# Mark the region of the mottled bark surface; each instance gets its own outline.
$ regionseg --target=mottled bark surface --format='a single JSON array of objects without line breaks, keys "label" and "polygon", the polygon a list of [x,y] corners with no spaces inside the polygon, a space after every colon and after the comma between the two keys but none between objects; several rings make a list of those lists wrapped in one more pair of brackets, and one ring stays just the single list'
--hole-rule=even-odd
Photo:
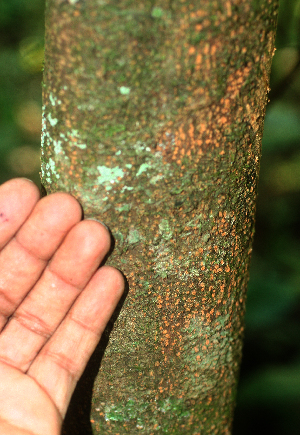
[{"label": "mottled bark surface", "polygon": [[277,4],[272,0],[251,1],[247,0],[161,0],[135,1],[131,0],[81,1],[48,0],[46,14],[46,46],[44,80],[44,109],[42,151],[42,182],[48,192],[59,190],[71,192],[81,201],[86,215],[100,219],[109,226],[116,241],[116,247],[110,262],[124,271],[129,283],[129,292],[113,330],[94,385],[92,417],[93,433],[114,434],[230,434],[241,354],[246,290],[253,233],[261,141],[275,31]]}]

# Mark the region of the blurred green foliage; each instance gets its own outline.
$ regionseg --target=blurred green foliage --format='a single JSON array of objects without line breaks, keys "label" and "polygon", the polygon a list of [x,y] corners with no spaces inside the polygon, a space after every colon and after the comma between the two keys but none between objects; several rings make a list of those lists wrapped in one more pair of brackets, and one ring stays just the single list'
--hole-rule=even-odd
[{"label": "blurred green foliage", "polygon": [[278,435],[300,435],[300,257],[300,0],[281,0],[280,4],[276,45],[277,49],[272,65],[270,102],[267,109],[263,140],[255,239],[252,260],[247,304],[244,352],[233,435],[267,434]]},{"label": "blurred green foliage", "polygon": [[0,184],[11,177],[20,176],[26,176],[39,183],[39,156],[41,121],[41,91],[44,33],[44,2],[40,0],[1,0],[0,5],[0,145]]},{"label": "blurred green foliage", "polygon": [[[265,122],[257,214],[256,232],[249,285],[244,353],[233,435],[276,434],[300,435],[300,220],[300,21],[300,0],[281,0],[276,45],[277,49],[272,68],[270,101]],[[27,176],[39,184],[39,155],[41,120],[41,92],[44,26],[43,10],[45,3],[41,0],[1,0],[0,5],[0,183],[14,176]]]}]

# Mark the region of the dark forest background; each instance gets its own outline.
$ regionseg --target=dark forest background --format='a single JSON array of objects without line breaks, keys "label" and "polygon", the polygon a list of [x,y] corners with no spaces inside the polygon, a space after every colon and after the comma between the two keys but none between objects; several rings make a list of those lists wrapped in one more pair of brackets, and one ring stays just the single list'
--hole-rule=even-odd
[{"label": "dark forest background", "polygon": [[[277,50],[273,61],[270,100],[266,115],[258,199],[256,231],[248,294],[244,350],[233,435],[269,434],[276,435],[300,435],[300,429],[300,0],[281,0],[276,44]],[[0,182],[19,176],[25,176],[39,184],[39,156],[41,121],[41,92],[44,34],[44,0],[0,0]]]}]

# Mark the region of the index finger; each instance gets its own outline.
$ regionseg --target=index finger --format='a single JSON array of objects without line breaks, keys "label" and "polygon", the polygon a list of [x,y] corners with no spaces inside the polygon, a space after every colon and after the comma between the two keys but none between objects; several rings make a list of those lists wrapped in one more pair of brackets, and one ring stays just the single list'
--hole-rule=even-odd
[{"label": "index finger", "polygon": [[20,178],[16,179],[13,179],[6,182],[0,186],[0,249],[2,249],[18,230],[30,214],[40,197],[39,191],[36,185],[28,179]]}]

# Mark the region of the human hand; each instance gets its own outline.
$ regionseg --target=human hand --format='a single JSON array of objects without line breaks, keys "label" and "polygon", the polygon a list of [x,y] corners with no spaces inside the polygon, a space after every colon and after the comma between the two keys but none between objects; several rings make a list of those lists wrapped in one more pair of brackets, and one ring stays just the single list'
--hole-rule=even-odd
[{"label": "human hand", "polygon": [[110,237],[106,227],[93,220],[81,220],[81,207],[74,197],[65,193],[55,193],[39,200],[39,189],[27,179],[13,179],[0,186],[0,372],[0,435],[58,435],[74,388],[98,342],[104,329],[120,298],[124,287],[124,281],[120,271],[108,266],[98,267],[110,248]]}]

